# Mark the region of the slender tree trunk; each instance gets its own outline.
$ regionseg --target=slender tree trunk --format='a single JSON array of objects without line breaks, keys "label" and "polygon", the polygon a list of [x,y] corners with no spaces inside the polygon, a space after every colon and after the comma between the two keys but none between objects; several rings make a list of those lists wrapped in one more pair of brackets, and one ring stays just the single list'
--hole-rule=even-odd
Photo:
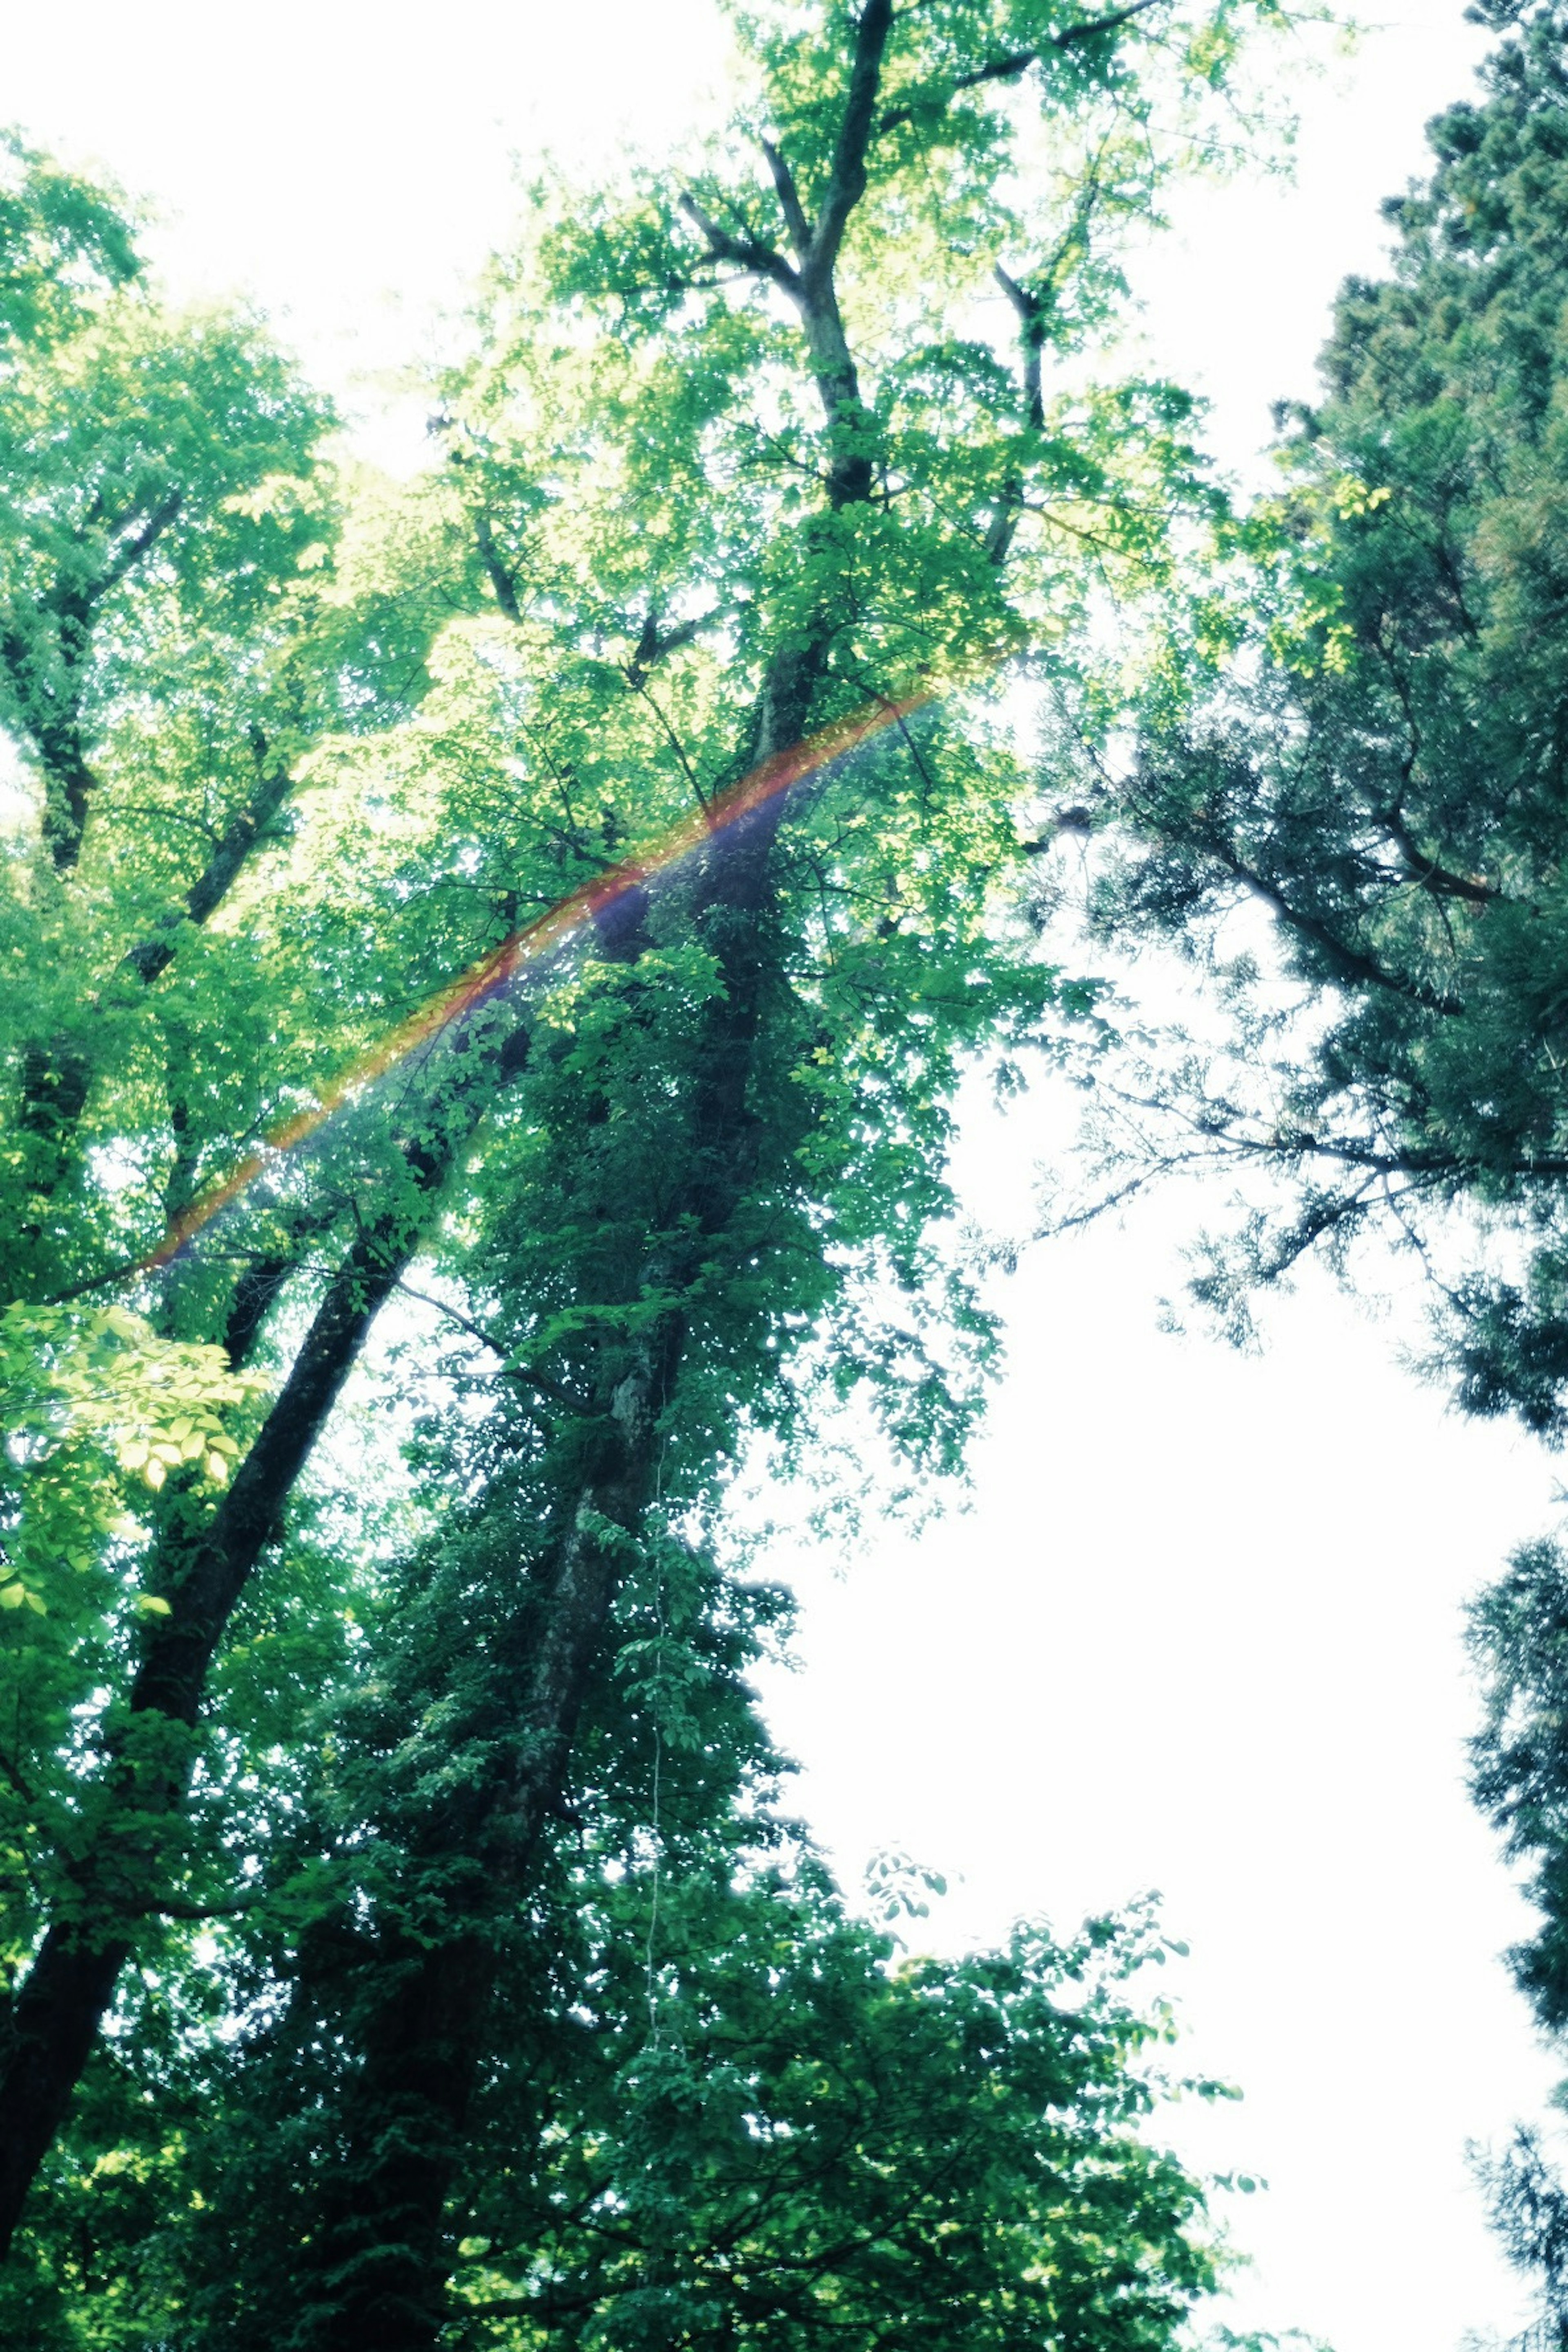
[{"label": "slender tree trunk", "polygon": [[[159,1856],[149,1845],[150,1824],[179,1811],[195,1753],[193,1738],[213,1656],[262,1552],[277,1538],[287,1500],[379,1310],[418,1244],[457,1144],[482,1108],[471,1095],[462,1118],[439,1148],[407,1152],[415,1202],[384,1215],[355,1244],[330,1286],[289,1376],[213,1522],[193,1536],[172,1510],[150,1582],[169,1602],[169,1614],[155,1620],[130,1694],[125,1725],[110,1736],[102,1777],[85,1800],[93,1831],[73,1867],[69,1915],[51,1924],[24,1984],[0,2023],[0,2255],[7,2251],[33,2179],[62,2120],[132,1944],[128,1923],[157,1908]],[[187,1736],[147,1740],[149,1718]]]}]

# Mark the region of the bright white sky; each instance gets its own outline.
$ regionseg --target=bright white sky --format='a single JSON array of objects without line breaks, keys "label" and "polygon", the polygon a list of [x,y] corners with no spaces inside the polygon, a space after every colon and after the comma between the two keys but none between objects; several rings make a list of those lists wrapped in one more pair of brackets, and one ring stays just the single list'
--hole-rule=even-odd
[{"label": "bright white sky", "polygon": [[[1129,1223],[1034,1249],[998,1294],[1011,1326],[1010,1372],[978,1462],[976,1507],[911,1540],[889,1530],[843,1579],[803,1553],[781,1559],[805,1595],[802,1671],[769,1689],[781,1736],[805,1762],[801,1801],[853,1883],[873,1849],[900,1846],[959,1882],[932,1930],[948,1939],[999,1936],[1021,1912],[1071,1918],[1153,1885],[1194,1957],[1164,1979],[1191,2028],[1182,2062],[1243,2084],[1245,2104],[1176,2116],[1182,2147],[1198,2162],[1267,2175],[1270,2193],[1235,2205],[1236,2236],[1258,2257],[1228,2323],[1310,2330],[1343,2352],[1439,2352],[1521,2315],[1464,2168],[1466,2139],[1500,2139],[1553,2079],[1496,1958],[1526,1919],[1462,1791],[1462,1743],[1476,1713],[1458,1641],[1461,1601],[1552,1512],[1549,1459],[1502,1430],[1462,1424],[1397,1361],[1410,1311],[1373,1318],[1313,1279],[1275,1307],[1261,1360],[1158,1332],[1157,1309],[1202,1204],[1177,1197]],[[247,289],[365,418],[368,446],[405,460],[416,447],[416,407],[386,408],[375,374],[414,358],[511,215],[510,154],[589,162],[628,136],[656,153],[718,79],[723,48],[704,0],[608,0],[573,11],[547,0],[274,0],[263,10],[189,0],[81,0],[66,11],[9,2],[0,112],[75,159],[96,158],[161,212],[154,247],[180,291]],[[1384,26],[1325,80],[1292,72],[1304,124],[1295,185],[1246,184],[1183,198],[1176,235],[1144,268],[1149,341],[1163,367],[1213,396],[1215,444],[1231,467],[1254,472],[1273,399],[1306,393],[1336,281],[1379,264],[1378,201],[1421,167],[1423,121],[1463,89],[1480,42],[1455,0],[1370,0]],[[1065,1141],[1045,1096],[999,1127],[977,1106],[962,1163],[975,1213],[1025,1222],[1032,1169]]]}]

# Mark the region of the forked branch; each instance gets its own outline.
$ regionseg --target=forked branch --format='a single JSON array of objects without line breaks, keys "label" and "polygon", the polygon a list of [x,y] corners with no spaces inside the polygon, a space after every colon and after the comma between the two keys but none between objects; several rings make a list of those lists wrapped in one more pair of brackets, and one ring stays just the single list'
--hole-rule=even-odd
[{"label": "forked branch", "polygon": [[702,235],[712,257],[780,285],[798,300],[802,284],[796,272],[781,253],[747,234],[739,236],[722,227],[689,191],[679,198],[679,208]]}]

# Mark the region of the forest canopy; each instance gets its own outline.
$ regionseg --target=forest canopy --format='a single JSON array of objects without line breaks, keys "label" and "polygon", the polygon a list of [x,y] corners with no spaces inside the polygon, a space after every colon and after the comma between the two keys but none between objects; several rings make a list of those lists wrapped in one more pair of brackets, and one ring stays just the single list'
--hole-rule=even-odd
[{"label": "forest canopy", "polygon": [[837,1400],[853,1396],[915,1482],[957,1468],[996,1351],[944,1173],[957,1076],[981,1053],[1046,1048],[1094,1019],[1094,992],[1050,963],[1020,906],[1041,794],[1003,699],[1026,671],[1103,734],[1122,698],[1102,615],[1170,596],[1182,542],[1217,511],[1181,392],[1093,364],[1117,318],[1125,239],[1155,220],[1166,179],[1234,150],[1241,49],[1272,0],[1147,0],[1101,15],[1022,0],[738,14],[746,88],[730,135],[603,190],[544,184],[480,288],[468,353],[429,389],[433,462],[408,484],[368,478],[259,320],[163,303],[120,207],[17,142],[7,153],[0,711],[25,780],[5,869],[5,1464],[0,1801],[5,1916],[0,2312],[14,2340],[59,2347],[880,2343],[1165,2347],[1217,2274],[1205,2192],[1148,2131],[1168,2018],[1128,1986],[1167,1947],[1142,1912],[940,1964],[857,1922],[792,1821],[747,1670],[787,1637],[788,1595],[759,1578],[722,1511],[731,1465],[762,1434],[786,1475]]},{"label": "forest canopy", "polygon": [[[0,163],[0,726],[16,761],[0,852],[0,2334],[41,2352],[713,2347],[1175,2352],[1226,2272],[1212,2190],[1162,2146],[1163,2100],[1173,2012],[1147,1990],[1173,1948],[1149,1904],[950,1961],[921,1954],[921,1875],[887,1865],[868,1918],[797,1822],[750,1677],[788,1647],[792,1606],[726,1508],[737,1465],[762,1444],[779,1481],[812,1469],[846,1404],[900,1493],[961,1475],[999,1346],[948,1170],[961,1079],[1056,1060],[1138,1121],[1118,1186],[1195,1160],[1274,1180],[1199,1288],[1239,1328],[1252,1288],[1380,1223],[1430,1264],[1461,1402],[1558,1439],[1568,1426],[1561,1009],[1563,341],[1568,20],[1557,0],[1484,0],[1495,43],[1480,95],[1435,123],[1431,176],[1392,204],[1392,272],[1342,294],[1317,405],[1280,418],[1283,488],[1243,509],[1214,479],[1193,399],[1126,362],[1127,259],[1178,176],[1272,155],[1251,58],[1302,20],[1279,0],[866,0],[734,8],[741,90],[726,132],[595,187],[543,175],[477,289],[463,352],[426,382],[430,462],[401,482],[363,467],[262,318],[165,300],[124,201],[10,136]],[[1559,1653],[1568,1572],[1546,1543],[1477,1606],[1479,1801],[1533,1867],[1543,1928],[1517,1968],[1546,2028],[1564,2023]],[[1138,1055],[1093,962],[1101,941],[1170,941],[1200,963],[1233,1025],[1222,1048]],[[1568,2208],[1528,2136],[1495,2183],[1510,2246],[1563,2305]],[[1063,948],[1063,876],[1088,872],[1087,929]],[[1235,946],[1237,905],[1265,909],[1273,964]]]}]

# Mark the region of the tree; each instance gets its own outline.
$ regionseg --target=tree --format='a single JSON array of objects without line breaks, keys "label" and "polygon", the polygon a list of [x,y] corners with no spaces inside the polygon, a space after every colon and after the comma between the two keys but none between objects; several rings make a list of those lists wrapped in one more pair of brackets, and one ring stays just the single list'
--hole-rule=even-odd
[{"label": "tree", "polygon": [[[728,1465],[748,1429],[801,1437],[813,1384],[868,1390],[917,1471],[956,1461],[994,1337],[942,1234],[950,1092],[967,1055],[1069,1020],[1088,999],[1048,970],[1004,899],[1026,858],[1023,772],[972,683],[1025,649],[1061,686],[1088,675],[1097,604],[1161,589],[1174,520],[1207,508],[1177,394],[1074,374],[1117,294],[1116,238],[1152,212],[1165,171],[1215,146],[1242,26],[1269,6],[1149,0],[1098,16],[1039,5],[868,4],[856,15],[768,12],[742,25],[755,89],[733,137],[676,177],[595,196],[542,191],[524,251],[496,265],[473,357],[442,388],[439,471],[402,498],[344,498],[311,454],[319,421],[262,354],[230,398],[289,419],[286,443],[237,478],[234,425],[137,460],[137,520],[87,568],[90,613],[126,599],[118,635],[44,637],[45,703],[14,706],[45,785],[17,933],[48,920],[66,980],[16,1024],[19,1210],[35,1286],[14,1324],[25,1406],[10,1661],[28,1742],[12,1759],[17,1916],[4,2063],[12,2128],[3,2211],[12,2226],[122,1983],[119,2024],[98,2060],[105,2113],[205,2090],[201,1934],[251,1991],[232,2078],[238,2112],[319,2041],[335,2061],[311,2114],[324,2152],[295,2252],[302,2342],[433,2345],[456,2319],[449,2284],[483,2103],[507,2035],[556,2018],[565,1995],[552,1951],[514,1932],[547,1882],[591,1722],[624,1714],[632,1579],[705,1558]],[[311,1499],[300,1483],[383,1305],[409,1287],[435,1300],[465,1349],[426,1406],[414,1487],[397,1505]],[[1151,2289],[1145,2341],[1199,2275],[1180,2235],[1190,2193],[1165,2179],[1148,2214],[1173,2289]],[[307,1741],[322,1690],[356,1722],[351,1786],[319,1780]],[[857,1959],[866,2032],[901,1992],[807,1903],[797,1933]],[[108,776],[160,780],[148,834],[110,815]],[[128,327],[106,293],[65,352],[83,367]],[[526,919],[566,904],[578,932],[528,961]],[[689,854],[656,875],[645,845],[696,817]],[[146,1318],[91,1303],[128,1261]],[[62,401],[65,362],[51,349],[18,381]],[[44,725],[68,704],[72,736],[55,772]],[[973,306],[998,285],[994,341]],[[210,837],[184,855],[188,802]],[[296,840],[262,837],[286,802]]]},{"label": "tree", "polygon": [[[1322,404],[1283,419],[1289,488],[1247,518],[1173,637],[1129,776],[1093,780],[1085,817],[1113,843],[1092,887],[1092,916],[1110,936],[1175,940],[1220,972],[1237,1020],[1222,1053],[1181,1052],[1123,1086],[1146,1158],[1121,1174],[1133,1183],[1156,1166],[1220,1164],[1270,1179],[1194,1287],[1238,1328],[1254,1286],[1278,1278],[1319,1244],[1340,1256],[1370,1230],[1417,1251],[1433,1277],[1442,1355],[1468,1412],[1513,1414],[1554,1444],[1568,1431],[1568,1105],[1563,1085],[1565,767],[1568,752],[1563,315],[1568,293],[1568,13],[1544,0],[1491,0],[1471,12],[1502,37],[1484,69],[1481,102],[1455,106],[1431,125],[1432,177],[1387,207],[1399,236],[1392,277],[1344,289],[1325,356]],[[1476,1751],[1477,1800],[1532,1874],[1542,1927],[1512,1960],[1542,2027],[1559,2036],[1568,2017],[1563,1948],[1563,1558],[1545,1544],[1527,1551],[1478,1606],[1474,1634],[1489,1709]],[[1545,2290],[1548,2341],[1568,2343],[1568,2201],[1529,2134],[1491,2176],[1503,2239]],[[1248,900],[1271,918],[1268,952],[1235,923]],[[1280,1013],[1281,965],[1296,1002]]]},{"label": "tree", "polygon": [[[617,1675],[579,1732],[573,1786],[539,1855],[526,1907],[490,1902],[489,1937],[497,1989],[447,2199],[455,2227],[443,2339],[483,2345],[874,2343],[890,2324],[945,2346],[1015,2342],[1021,2327],[1068,2345],[1163,2345],[1215,2272],[1198,2186],[1139,2132],[1162,2086],[1144,2059],[1170,2025],[1131,2008],[1123,1980],[1166,1948],[1146,1918],[1095,1922],[1063,1949],[1040,1929],[1020,1930],[1011,1950],[950,1966],[900,1959],[888,1934],[849,1921],[820,1867],[769,1798],[772,1769],[741,1675],[784,1596],[720,1587],[684,1548],[637,1566],[622,1596]],[[166,2036],[156,2113],[138,2106],[136,2070],[94,2078],[115,2171],[83,2192],[79,2137],[47,2176],[35,2237],[42,2256],[7,2315],[49,2346],[67,2311],[89,2341],[269,2347],[333,2341],[343,2287],[374,2277],[379,2328],[397,2333],[396,2294],[417,2282],[408,2245],[387,2227],[386,2143],[423,2151],[436,2125],[426,2077],[368,2085],[354,2063],[408,1981],[389,1917],[446,1944],[477,1912],[469,1854],[430,1835],[431,1780],[442,1776],[451,1821],[479,1742],[452,1737],[455,1692],[421,1736],[368,1680],[357,1704],[331,1711],[339,1750],[311,1798],[342,1827],[356,1797],[358,1924],[317,1915],[295,1968],[279,1967],[275,1919],[247,1912],[225,2033]],[[458,1579],[412,1562],[387,1610],[410,1616],[409,1668],[458,1609]],[[880,1886],[885,1915],[923,1909],[919,1882],[894,1873]],[[462,1540],[471,1653],[477,1528]]]},{"label": "tree", "polygon": [[[1512,1972],[1545,2033],[1559,2042],[1568,2013],[1568,1846],[1563,1829],[1568,1771],[1562,1712],[1565,1631],[1568,1627],[1568,1578],[1561,1545],[1544,1540],[1521,1550],[1501,1580],[1482,1594],[1470,1612],[1469,1643],[1481,1675],[1486,1704],[1482,1730],[1472,1743],[1472,1792],[1484,1815],[1501,1834],[1509,1859],[1529,1865],[1528,1892],[1541,1916],[1536,1933],[1509,1954]],[[1513,2262],[1534,2278],[1542,2295],[1542,2341],[1555,2346],[1568,2340],[1568,2196],[1538,2133],[1521,2126],[1501,2158],[1489,2158],[1483,2168],[1498,2230]]]},{"label": "tree", "polygon": [[[1134,772],[1098,795],[1118,845],[1092,908],[1108,930],[1166,937],[1226,965],[1241,1015],[1231,1056],[1189,1063],[1168,1155],[1218,1153],[1291,1179],[1292,1208],[1253,1219],[1206,1293],[1226,1308],[1321,1241],[1342,1244],[1373,1225],[1426,1250],[1444,1273],[1444,1211],[1457,1204],[1494,1245],[1447,1280],[1448,1341],[1467,1410],[1518,1412],[1531,1428],[1559,1434],[1568,1343],[1561,1318],[1564,1111],[1560,1046],[1563,580],[1561,541],[1562,217],[1568,193],[1562,12],[1500,5],[1476,13],[1508,33],[1485,69],[1485,102],[1457,106],[1432,125],[1433,178],[1388,207],[1400,238],[1392,278],[1345,289],[1323,362],[1327,398],[1294,419],[1281,452],[1292,486],[1255,510],[1192,608],[1150,707]],[[1278,994],[1225,925],[1250,899],[1268,911],[1286,971],[1308,993],[1317,1034],[1279,1045]]]}]

